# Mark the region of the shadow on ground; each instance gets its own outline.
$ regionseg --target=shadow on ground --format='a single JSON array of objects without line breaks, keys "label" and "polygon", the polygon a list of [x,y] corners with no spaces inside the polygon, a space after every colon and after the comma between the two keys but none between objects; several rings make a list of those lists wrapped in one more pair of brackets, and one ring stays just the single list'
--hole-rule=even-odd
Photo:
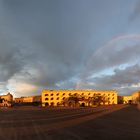
[{"label": "shadow on ground", "polygon": [[128,106],[128,107],[118,111],[112,113],[90,121],[80,124],[79,125],[67,128],[56,130],[51,131],[45,135],[50,139],[61,140],[63,139],[72,140],[117,140],[126,139],[130,140],[140,139],[140,110],[138,110],[136,106]]}]

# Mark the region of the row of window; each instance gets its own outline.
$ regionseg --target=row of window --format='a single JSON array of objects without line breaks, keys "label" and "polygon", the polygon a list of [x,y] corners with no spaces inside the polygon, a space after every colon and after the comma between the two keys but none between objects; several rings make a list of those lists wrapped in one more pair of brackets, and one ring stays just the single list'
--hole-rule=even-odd
[{"label": "row of window", "polygon": [[[59,100],[61,98],[57,97],[56,100]],[[53,96],[51,99],[50,97],[50,100],[54,100]],[[45,98],[45,100],[49,100],[49,98]],[[61,99],[64,100],[66,98],[64,97]],[[111,99],[114,100],[114,97]],[[111,98],[108,98],[109,101]]]},{"label": "row of window", "polygon": [[[77,95],[79,93],[73,93],[75,94],[70,93],[68,94],[69,96],[73,95]],[[94,95],[102,95],[101,93],[94,93]],[[54,96],[53,92],[52,94],[51,92],[50,96]],[[114,96],[114,94],[108,94],[109,97],[110,95]],[[45,93],[45,96],[49,96],[48,92],[46,95]],[[61,95],[58,93],[55,95],[57,96]],[[64,92],[62,95],[64,96],[65,94]],[[91,95],[91,93],[88,93],[88,95]],[[102,94],[104,95],[102,96],[106,96],[106,94]],[[84,95],[84,93],[83,93],[80,95]]]},{"label": "row of window", "polygon": [[[45,98],[45,100],[49,100],[49,98]],[[54,98],[50,98],[50,100],[54,100]],[[58,97],[58,98],[55,99],[57,100],[61,99]],[[66,98],[64,97],[62,99],[63,100]]]}]

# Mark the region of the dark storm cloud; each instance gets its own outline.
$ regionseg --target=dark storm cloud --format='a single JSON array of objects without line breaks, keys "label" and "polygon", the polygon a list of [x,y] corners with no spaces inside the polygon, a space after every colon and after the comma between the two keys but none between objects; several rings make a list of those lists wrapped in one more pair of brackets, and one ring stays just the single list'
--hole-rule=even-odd
[{"label": "dark storm cloud", "polygon": [[87,82],[87,86],[88,84],[88,82],[93,83],[92,87],[99,89],[106,89],[110,88],[113,89],[117,89],[122,95],[125,94],[129,94],[133,91],[138,89],[140,85],[140,80],[138,75],[140,75],[140,65],[137,64],[132,66],[125,68],[127,69],[120,70],[122,69],[116,69],[114,70],[114,74],[112,75],[104,75],[104,76],[91,79]]},{"label": "dark storm cloud", "polygon": [[130,16],[129,20],[132,21],[133,21],[138,18],[140,17],[140,1],[138,0],[137,0],[136,4],[135,4],[131,15]]},{"label": "dark storm cloud", "polygon": [[[3,1],[5,15],[10,18],[10,25],[8,25],[9,28],[13,28],[13,32],[16,34],[15,38],[18,38],[20,43],[18,45],[13,43],[8,46],[7,50],[14,46],[15,49],[12,49],[14,53],[9,54],[13,57],[10,61],[13,62],[13,67],[19,71],[13,71],[13,75],[10,75],[15,77],[20,74],[24,75],[22,79],[27,82],[40,86],[46,87],[55,87],[55,84],[61,81],[66,80],[76,75],[81,72],[81,70],[85,63],[86,59],[86,53],[88,50],[85,44],[88,40],[90,27],[88,26],[92,23],[86,21],[91,19],[90,18],[84,21],[83,22],[83,18],[86,19],[86,14],[84,15],[83,9],[76,9],[79,4],[73,1],[76,4],[74,5],[70,2],[67,3],[63,1],[63,3],[55,1],[50,2],[46,1],[38,2],[40,1],[18,1],[16,0],[12,1]],[[21,54],[24,58],[13,58],[19,53],[15,51],[19,49]],[[71,5],[74,11],[72,12],[69,7]],[[8,64],[6,64],[4,60],[4,66],[11,66]],[[36,75],[31,72],[35,70]],[[11,78],[8,74],[7,79]],[[21,63],[21,67],[17,66]],[[25,77],[26,73],[29,76]],[[63,11],[60,11],[62,7]],[[5,67],[5,70],[9,69]],[[65,10],[67,12],[62,12]],[[88,28],[83,28],[86,26]],[[25,72],[25,68],[27,68]]]},{"label": "dark storm cloud", "polygon": [[[92,56],[87,68],[84,74],[85,77],[81,80],[81,86],[79,87],[94,89],[116,89],[122,94],[129,94],[133,91],[138,89],[140,85],[139,75],[140,73],[140,69],[139,62],[140,58],[139,56],[140,52],[139,41],[139,35],[130,35],[132,36],[127,35],[129,36],[120,37],[109,43],[102,48],[100,49]],[[128,41],[132,43],[127,44]],[[137,43],[136,44],[133,42],[137,41]]]},{"label": "dark storm cloud", "polygon": [[[110,68],[121,65],[122,64],[128,63],[132,63],[138,61],[140,58],[139,53],[140,55],[140,49],[139,45],[132,45],[128,46],[128,45],[123,43],[123,46],[121,43],[116,45],[116,42],[121,41],[119,40],[110,45],[105,46],[98,51],[92,56],[90,61],[88,65],[88,69],[87,70],[89,74],[94,74],[94,73],[102,71],[108,68]],[[123,40],[133,41],[134,38],[128,37]],[[140,39],[135,39],[138,40]]]},{"label": "dark storm cloud", "polygon": [[[88,61],[91,58],[90,66],[87,70],[87,76],[110,67],[119,65],[128,61],[135,59],[135,54],[137,57],[140,51],[135,45],[136,52],[130,47],[117,53],[116,54],[117,48],[113,51],[109,48],[100,52],[103,55],[90,56],[106,42],[114,36],[118,35],[124,32],[127,22],[129,16],[128,11],[133,1],[128,0],[129,4],[125,3],[121,3],[121,0],[115,1],[109,0],[105,1],[101,0],[82,0],[78,1],[72,0],[31,0],[2,0],[0,3],[0,36],[1,40],[0,45],[0,71],[1,81],[6,84],[11,86],[12,84],[21,83],[19,86],[25,86],[25,83],[29,85],[28,89],[34,89],[29,91],[29,93],[33,94],[44,88],[74,88],[79,80],[80,76],[82,75]],[[96,86],[99,87],[99,82]]]},{"label": "dark storm cloud", "polygon": [[[19,48],[18,48],[14,45],[10,45],[15,43],[15,42],[10,40],[9,42],[9,36],[11,40],[11,36],[7,33],[10,31],[4,32],[4,28],[1,28],[0,31],[0,82],[5,82],[13,76],[14,76],[14,74],[19,72],[22,68],[23,65],[22,56],[20,52]],[[17,61],[20,60],[22,61]],[[8,28],[7,29],[8,31]]]}]

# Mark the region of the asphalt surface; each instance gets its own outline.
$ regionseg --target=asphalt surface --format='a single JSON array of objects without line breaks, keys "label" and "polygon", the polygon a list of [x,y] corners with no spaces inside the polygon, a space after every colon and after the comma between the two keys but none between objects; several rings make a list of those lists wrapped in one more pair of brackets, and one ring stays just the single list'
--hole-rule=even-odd
[{"label": "asphalt surface", "polygon": [[110,140],[114,139],[115,140],[128,139],[136,140],[140,139],[140,110],[136,106],[120,105],[115,105],[113,106],[102,106],[95,108],[47,108],[27,107],[5,108],[0,108],[0,140],[102,140],[102,139],[106,140]]}]

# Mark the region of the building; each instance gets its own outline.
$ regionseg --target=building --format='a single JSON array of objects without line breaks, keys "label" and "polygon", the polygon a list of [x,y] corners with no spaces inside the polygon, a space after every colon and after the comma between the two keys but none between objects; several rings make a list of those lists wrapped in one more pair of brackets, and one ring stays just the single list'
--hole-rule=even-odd
[{"label": "building", "polygon": [[125,104],[132,103],[132,96],[131,95],[129,96],[123,96],[123,103]]},{"label": "building", "polygon": [[1,95],[0,98],[0,107],[11,107],[13,103],[13,95],[9,93],[6,95]]},{"label": "building", "polygon": [[140,91],[138,90],[134,92],[130,95],[128,96],[118,96],[118,104],[129,104],[127,103],[132,104],[140,104]]},{"label": "building", "polygon": [[133,93],[132,94],[132,103],[135,104],[139,104],[140,102],[140,91],[138,91],[140,90],[136,91]]},{"label": "building", "polygon": [[132,96],[131,95],[129,96],[118,96],[118,104],[131,104],[132,102]]},{"label": "building", "polygon": [[36,102],[40,103],[39,102],[41,103],[41,96],[29,96],[27,97],[23,97],[15,98],[14,101],[16,103],[36,103],[34,102],[38,103]]},{"label": "building", "polygon": [[18,97],[20,98],[15,98],[14,101],[16,103],[22,103],[24,98],[25,97]]},{"label": "building", "polygon": [[[117,104],[117,91],[113,90],[43,90],[42,93],[42,105],[43,107],[48,106],[57,106],[61,104],[63,100],[64,100],[72,95],[79,95],[85,97],[87,99],[93,97],[95,95],[100,95],[105,97],[108,101],[106,104]],[[87,103],[81,101],[80,104],[85,104],[83,105],[87,106]]]}]

